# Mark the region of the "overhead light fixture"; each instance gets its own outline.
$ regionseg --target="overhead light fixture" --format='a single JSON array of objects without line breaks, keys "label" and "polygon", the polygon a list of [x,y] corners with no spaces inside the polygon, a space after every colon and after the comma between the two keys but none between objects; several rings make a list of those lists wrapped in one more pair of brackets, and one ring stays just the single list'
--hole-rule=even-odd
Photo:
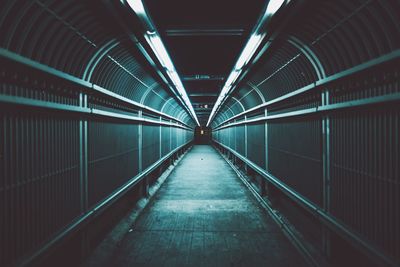
[{"label": "overhead light fixture", "polygon": [[228,77],[225,83],[225,86],[229,86],[233,85],[236,80],[240,74],[242,72],[239,70],[233,70]]},{"label": "overhead light fixture", "polygon": [[285,2],[285,0],[270,0],[269,2],[266,10],[266,14],[271,15],[272,15],[277,12],[280,8]]},{"label": "overhead light fixture", "polygon": [[174,68],[173,64],[169,56],[167,51],[164,46],[160,38],[157,33],[153,32],[148,32],[145,34],[145,38],[148,43],[151,47],[153,51],[156,55],[160,62],[162,66],[168,70],[172,71]]},{"label": "overhead light fixture", "polygon": [[[141,0],[126,0],[126,1],[131,8],[136,14],[141,15],[146,15],[146,12],[143,4]],[[120,1],[123,2],[122,0]]]},{"label": "overhead light fixture", "polygon": [[141,0],[126,0],[131,9],[140,17],[141,17],[144,24],[148,29],[144,35],[145,39],[163,68],[165,68],[165,71],[172,82],[173,86],[176,90],[174,90],[179,99],[183,100],[183,103],[188,109],[198,126],[200,126],[197,116],[189,99],[185,89],[177,72],[161,39],[150,19],[147,15],[143,4]]},{"label": "overhead light fixture", "polygon": [[250,37],[250,38],[242,52],[235,66],[235,70],[241,70],[249,61],[255,52],[263,38],[264,38],[265,34],[255,34]]},{"label": "overhead light fixture", "polygon": [[227,79],[224,86],[221,91],[214,106],[210,115],[206,126],[208,127],[210,124],[219,108],[223,103],[226,97],[230,92],[235,82],[242,72],[244,68],[252,58],[257,49],[260,45],[266,34],[265,32],[259,32],[262,27],[261,26],[266,24],[269,20],[269,18],[273,15],[282,7],[284,3],[291,0],[270,0],[268,4],[262,20],[258,24],[254,29],[250,37],[240,55],[233,69]]}]

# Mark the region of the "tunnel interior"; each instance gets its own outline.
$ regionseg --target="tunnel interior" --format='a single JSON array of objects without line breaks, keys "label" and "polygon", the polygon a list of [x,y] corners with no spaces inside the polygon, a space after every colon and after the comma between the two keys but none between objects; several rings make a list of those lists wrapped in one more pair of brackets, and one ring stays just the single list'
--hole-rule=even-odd
[{"label": "tunnel interior", "polygon": [[[218,185],[229,194],[234,178],[244,184],[240,188],[250,194],[267,215],[271,224],[278,224],[291,248],[284,245],[278,255],[299,255],[310,266],[400,266],[400,0],[252,0],[248,1],[210,0],[197,1],[115,0],[2,0],[0,8],[0,266],[78,266],[90,261],[105,267],[101,256],[93,262],[94,253],[137,204],[150,203],[146,214],[157,207],[157,188],[162,196],[175,183],[189,186],[192,198],[218,191]],[[258,249],[257,260],[247,263],[254,266],[268,262],[269,253]],[[241,266],[242,260],[219,258],[219,266]],[[253,243],[235,236],[244,251],[262,240],[254,237]],[[242,219],[226,215],[232,225]],[[243,220],[255,217],[250,207]],[[218,195],[224,205],[231,207],[223,195]],[[291,266],[292,262],[285,262],[282,257],[281,266]],[[199,250],[200,260],[208,250]],[[210,183],[210,192],[201,189]],[[242,207],[236,203],[231,209]],[[204,201],[211,210],[213,205]],[[220,176],[221,183],[214,183]]]}]

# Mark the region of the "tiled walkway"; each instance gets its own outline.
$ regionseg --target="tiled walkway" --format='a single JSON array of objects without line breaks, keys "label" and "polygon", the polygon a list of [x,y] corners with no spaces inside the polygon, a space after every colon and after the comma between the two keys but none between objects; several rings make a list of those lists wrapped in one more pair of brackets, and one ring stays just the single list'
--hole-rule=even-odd
[{"label": "tiled walkway", "polygon": [[113,266],[269,266],[273,267],[288,266],[295,267],[306,266],[305,262],[292,245],[288,242],[279,228],[267,214],[260,208],[247,189],[236,176],[234,172],[219,154],[210,146],[195,146],[182,160],[161,188],[150,205],[144,211],[133,226],[133,231],[127,234],[118,250],[113,257]]}]

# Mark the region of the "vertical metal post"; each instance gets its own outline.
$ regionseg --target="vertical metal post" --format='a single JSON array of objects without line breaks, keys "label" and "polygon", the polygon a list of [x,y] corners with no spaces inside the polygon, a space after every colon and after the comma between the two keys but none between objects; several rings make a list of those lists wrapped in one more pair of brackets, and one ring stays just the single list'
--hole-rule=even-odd
[{"label": "vertical metal post", "polygon": [[[325,212],[329,213],[330,211],[330,166],[330,122],[329,117],[330,116],[326,115],[322,117],[322,142],[323,142],[322,146],[323,168],[323,186],[322,190],[323,202],[323,208]],[[332,255],[331,254],[330,234],[328,229],[324,227],[322,234],[322,244],[323,250],[328,258]],[[322,92],[321,98],[322,96],[322,106],[329,104],[329,92],[327,89]]]},{"label": "vertical metal post", "polygon": [[[80,171],[80,194],[81,214],[85,214],[88,209],[88,141],[88,123],[87,118],[81,116],[79,123],[79,149]],[[84,231],[80,234],[81,256],[83,259],[88,254],[89,246],[88,234],[87,231]],[[79,103],[80,107],[87,108],[88,106],[88,99],[87,94],[81,93],[79,95]]]},{"label": "vertical metal post", "polygon": [[[138,159],[138,165],[139,173],[143,172],[143,124],[141,121],[138,126],[138,150],[139,154]],[[146,176],[142,181],[142,193],[144,197],[147,197],[148,195],[148,179]],[[143,112],[141,109],[138,114],[138,115],[141,119],[143,116]]]},{"label": "vertical metal post", "polygon": [[[87,139],[88,123],[86,118],[81,117],[79,123],[79,136],[80,146],[79,150],[80,164],[80,178],[81,210],[81,214],[83,214],[87,211],[88,207],[88,160],[87,143]],[[80,107],[86,108],[88,106],[87,95],[81,92],[79,96],[79,101]]]},{"label": "vertical metal post", "polygon": [[[237,130],[237,125],[236,127],[232,127],[233,131],[235,132],[234,145],[234,149],[237,153],[238,150],[237,139],[238,139]],[[235,155],[233,163],[235,167],[236,166],[237,166],[238,161],[237,160]],[[233,123],[237,122],[236,118],[233,122]]]},{"label": "vertical metal post", "polygon": [[[244,140],[245,138],[244,143],[245,141],[244,146],[245,146],[244,149],[245,151],[244,152],[246,160],[248,157],[248,130],[247,123],[245,123],[244,126]],[[248,169],[247,164],[245,164],[245,170],[247,174]],[[247,121],[247,117],[245,114],[244,119],[246,121]]]},{"label": "vertical metal post", "polygon": [[[162,157],[162,126],[160,123],[159,130],[159,159],[163,158]],[[162,122],[162,118],[160,115],[160,122]]]},{"label": "vertical metal post", "polygon": [[[172,150],[172,126],[169,126],[169,152],[173,151]],[[172,123],[172,120],[170,120],[170,123]]]},{"label": "vertical metal post", "polygon": [[[138,126],[138,166],[139,172],[140,174],[143,170],[142,169],[142,161],[143,153],[142,149],[143,143],[142,137],[143,139],[143,125],[141,121]],[[143,116],[143,111],[141,110],[139,110],[138,115],[139,118],[142,118]]]},{"label": "vertical metal post", "polygon": [[[264,124],[265,130],[264,128],[265,133],[264,138],[264,148],[265,166],[265,170],[268,171],[269,171],[268,160],[269,162],[268,153],[268,124],[266,120]],[[265,196],[267,192],[266,191],[266,181],[262,176],[261,179],[261,196]],[[264,115],[266,118],[268,114],[266,107],[264,111]]]},{"label": "vertical metal post", "polygon": [[[171,126],[168,126],[169,132],[169,152],[168,150],[169,154],[172,150],[172,139]],[[173,164],[173,160],[172,155],[169,160],[169,165],[172,165]],[[172,120],[169,120],[170,123],[172,123]]]},{"label": "vertical metal post", "polygon": [[[268,123],[266,119],[265,124],[265,170],[268,171],[269,171],[269,166],[268,145]],[[266,118],[268,115],[267,109],[266,108],[264,114]]]}]

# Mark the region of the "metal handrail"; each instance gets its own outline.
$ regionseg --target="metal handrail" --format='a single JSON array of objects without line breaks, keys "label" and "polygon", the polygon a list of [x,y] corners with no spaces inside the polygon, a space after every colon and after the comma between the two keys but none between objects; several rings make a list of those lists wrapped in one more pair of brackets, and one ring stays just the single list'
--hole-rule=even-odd
[{"label": "metal handrail", "polygon": [[218,128],[228,122],[246,115],[250,113],[272,105],[289,99],[302,94],[308,93],[315,90],[321,89],[321,87],[333,82],[337,81],[358,73],[380,65],[400,58],[400,49],[399,49],[387,54],[363,63],[356,66],[333,75],[327,77],[308,85],[279,97],[244,111],[231,117],[217,125],[215,128]]},{"label": "metal handrail", "polygon": [[27,266],[29,265],[42,255],[44,255],[48,249],[54,246],[60,242],[69,235],[73,233],[100,214],[104,209],[108,207],[123,196],[127,192],[144,179],[148,175],[167,160],[178,151],[191,143],[190,141],[176,148],[160,159],[131,179],[126,183],[122,186],[113,192],[110,196],[105,199],[100,203],[76,219],[71,224],[67,226],[59,233],[52,239],[38,250],[32,254],[25,258],[21,260],[21,263],[17,266]]},{"label": "metal handrail", "polygon": [[162,125],[180,128],[188,130],[192,130],[193,129],[186,126],[186,125],[170,122],[160,120],[156,120],[135,116],[114,112],[99,110],[101,109],[87,108],[78,106],[74,106],[63,104],[49,102],[41,100],[31,99],[23,97],[10,96],[4,95],[0,95],[0,105],[15,105],[38,109],[45,109],[55,111],[60,111],[76,113],[84,115],[89,115],[106,117],[116,119],[145,123],[147,124]]},{"label": "metal handrail", "polygon": [[184,125],[188,128],[193,129],[193,127],[189,126],[184,122],[174,117],[129,99],[125,97],[119,95],[98,85],[91,83],[79,78],[48,66],[37,62],[10,51],[0,47],[0,57],[39,71],[77,85],[81,87],[81,89],[89,93],[95,93],[114,101],[123,103],[134,108],[140,109],[147,112],[158,115],[167,119],[173,120]]},{"label": "metal handrail", "polygon": [[306,211],[307,211],[325,225],[348,241],[369,256],[373,255],[373,258],[386,266],[390,266],[394,267],[398,266],[396,262],[382,250],[371,244],[364,238],[357,233],[347,227],[344,223],[340,222],[335,218],[291,188],[274,176],[234,150],[227,146],[213,139],[213,142],[227,150],[246,164],[283,193],[302,207]]},{"label": "metal handrail", "polygon": [[244,124],[248,124],[267,121],[277,119],[311,115],[321,113],[331,112],[338,111],[345,109],[350,109],[368,107],[372,105],[376,105],[385,103],[396,102],[400,102],[400,92],[391,94],[364,99],[358,100],[349,101],[310,108],[295,111],[291,111],[274,115],[270,115],[259,117],[253,119],[249,119],[220,126],[212,130],[216,131],[227,128]]}]

